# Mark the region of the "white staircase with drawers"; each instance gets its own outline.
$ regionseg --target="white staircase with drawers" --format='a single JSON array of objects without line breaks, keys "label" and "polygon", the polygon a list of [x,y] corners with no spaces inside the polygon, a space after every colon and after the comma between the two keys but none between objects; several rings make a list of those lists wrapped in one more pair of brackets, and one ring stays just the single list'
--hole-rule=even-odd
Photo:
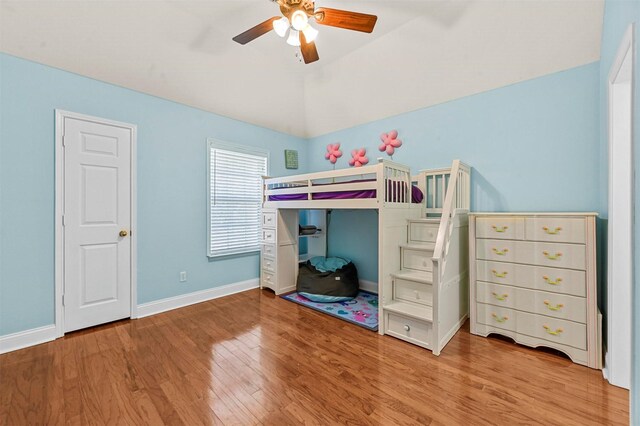
[{"label": "white staircase with drawers", "polygon": [[469,168],[456,160],[451,169],[441,169],[421,172],[417,179],[427,198],[424,213],[430,217],[407,219],[407,241],[399,245],[400,269],[391,274],[391,287],[383,287],[381,332],[431,350],[436,356],[463,324],[468,315],[469,300],[468,291],[468,220],[469,198]]}]

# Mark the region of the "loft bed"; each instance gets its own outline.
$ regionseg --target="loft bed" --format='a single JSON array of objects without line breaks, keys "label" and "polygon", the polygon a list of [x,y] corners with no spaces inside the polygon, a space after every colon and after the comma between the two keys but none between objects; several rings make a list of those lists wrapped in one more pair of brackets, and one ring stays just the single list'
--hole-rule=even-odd
[{"label": "loft bed", "polygon": [[423,191],[413,184],[410,168],[396,162],[381,159],[377,164],[361,167],[273,178],[268,176],[263,179],[263,208],[294,209],[359,209],[404,208],[413,204],[421,203],[423,199]]},{"label": "loft bed", "polygon": [[[423,170],[413,177],[409,167],[389,160],[379,160],[378,164],[362,167],[280,177],[263,177],[262,244],[260,286],[270,288],[278,295],[296,290],[299,257],[299,210],[374,209],[378,210],[378,255],[379,333],[389,335],[429,349],[437,355],[463,324],[469,313],[468,272],[468,216],[470,201],[470,168],[458,160],[454,160],[450,168]],[[326,255],[326,230],[308,241],[321,251],[314,255]]]}]

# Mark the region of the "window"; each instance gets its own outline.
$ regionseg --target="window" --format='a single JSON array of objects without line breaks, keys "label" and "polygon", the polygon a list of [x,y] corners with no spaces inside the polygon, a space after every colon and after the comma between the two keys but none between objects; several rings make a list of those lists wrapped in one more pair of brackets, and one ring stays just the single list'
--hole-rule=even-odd
[{"label": "window", "polygon": [[237,146],[213,140],[208,140],[209,168],[209,240],[208,257],[214,257],[259,251],[261,223],[262,185],[262,176],[267,175],[268,165],[268,152],[246,147]]}]

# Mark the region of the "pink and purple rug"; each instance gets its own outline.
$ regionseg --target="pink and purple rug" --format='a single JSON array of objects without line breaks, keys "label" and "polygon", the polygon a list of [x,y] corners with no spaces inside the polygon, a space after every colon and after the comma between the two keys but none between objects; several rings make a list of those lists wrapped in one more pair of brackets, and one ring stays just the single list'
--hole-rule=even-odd
[{"label": "pink and purple rug", "polygon": [[378,331],[378,296],[379,295],[361,290],[355,299],[346,302],[324,303],[314,302],[295,292],[280,296],[283,298],[302,305],[363,327],[373,331]]}]

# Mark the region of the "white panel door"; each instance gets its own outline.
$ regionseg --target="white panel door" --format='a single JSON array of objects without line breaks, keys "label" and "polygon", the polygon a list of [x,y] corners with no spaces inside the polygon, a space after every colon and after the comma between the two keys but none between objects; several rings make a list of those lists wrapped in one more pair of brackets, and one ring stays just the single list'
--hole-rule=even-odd
[{"label": "white panel door", "polygon": [[65,117],[64,123],[64,331],[71,331],[131,316],[131,160],[132,133],[131,129],[91,121]]}]

